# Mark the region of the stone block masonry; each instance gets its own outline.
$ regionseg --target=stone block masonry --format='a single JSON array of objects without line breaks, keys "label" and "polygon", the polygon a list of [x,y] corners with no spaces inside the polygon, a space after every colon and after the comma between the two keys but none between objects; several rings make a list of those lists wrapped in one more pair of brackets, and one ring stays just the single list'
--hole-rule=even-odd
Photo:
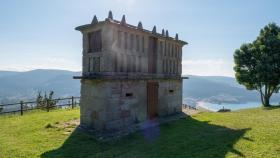
[{"label": "stone block masonry", "polygon": [[114,132],[129,128],[132,126],[148,120],[153,120],[158,118],[162,118],[182,112],[182,79],[181,75],[182,69],[182,47],[188,42],[180,41],[176,33],[175,38],[169,37],[168,31],[163,30],[161,34],[157,33],[155,26],[152,31],[143,29],[143,25],[140,21],[137,27],[126,23],[125,15],[121,21],[114,20],[111,11],[105,21],[99,21],[95,15],[91,24],[80,26],[76,28],[83,34],[83,50],[82,54],[83,68],[82,76],[76,76],[75,79],[81,79],[81,99],[80,103],[81,109],[81,127],[106,133],[109,131]]}]

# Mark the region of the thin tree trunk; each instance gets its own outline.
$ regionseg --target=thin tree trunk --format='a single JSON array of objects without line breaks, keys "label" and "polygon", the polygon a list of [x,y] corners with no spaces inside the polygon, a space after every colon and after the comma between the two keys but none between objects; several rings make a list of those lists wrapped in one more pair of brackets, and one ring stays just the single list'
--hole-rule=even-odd
[{"label": "thin tree trunk", "polygon": [[266,107],[270,107],[270,97],[268,96],[266,96],[264,97],[265,101],[264,99],[265,104],[263,105]]},{"label": "thin tree trunk", "polygon": [[270,105],[270,97],[271,95],[269,91],[270,91],[270,87],[267,86],[269,85],[265,85],[265,89],[264,102],[265,104],[264,105],[265,107],[269,107]]},{"label": "thin tree trunk", "polygon": [[264,93],[261,85],[259,91],[261,95],[261,100],[264,107],[269,107],[270,105],[270,98],[272,94],[272,93],[266,84],[265,86],[264,84]]},{"label": "thin tree trunk", "polygon": [[261,100],[263,106],[264,104],[264,97],[262,96],[264,96],[261,88],[260,87],[259,91],[261,95]]}]

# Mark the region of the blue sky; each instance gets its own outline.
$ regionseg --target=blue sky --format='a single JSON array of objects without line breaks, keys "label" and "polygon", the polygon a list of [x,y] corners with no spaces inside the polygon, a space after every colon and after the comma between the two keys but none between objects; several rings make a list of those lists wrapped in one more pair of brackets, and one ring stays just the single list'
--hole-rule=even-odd
[{"label": "blue sky", "polygon": [[162,28],[169,30],[170,37],[178,33],[180,39],[187,41],[189,45],[185,46],[183,50],[183,74],[206,75],[213,75],[234,76],[233,69],[233,53],[235,49],[239,48],[242,43],[249,42],[255,39],[258,34],[260,29],[270,22],[275,22],[280,26],[280,1],[276,0],[236,0],[232,1],[224,0],[175,0],[173,1],[151,0],[54,0],[42,1],[36,0],[2,0],[0,4],[0,70],[15,70],[22,71],[36,69],[61,69],[79,71],[81,70],[81,34],[74,30],[75,27],[84,24],[90,23],[95,13],[99,20],[104,20],[107,16],[109,10],[112,10],[115,19],[120,19],[125,13],[127,22],[131,24],[137,25],[138,21],[142,21],[144,28],[152,30],[152,26],[156,25],[159,32]]}]

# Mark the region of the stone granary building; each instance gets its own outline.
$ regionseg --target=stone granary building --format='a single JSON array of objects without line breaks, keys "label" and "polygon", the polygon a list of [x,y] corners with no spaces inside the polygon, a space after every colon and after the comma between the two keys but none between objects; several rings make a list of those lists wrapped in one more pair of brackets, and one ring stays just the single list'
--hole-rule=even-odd
[{"label": "stone granary building", "polygon": [[81,31],[83,38],[83,65],[82,76],[76,76],[75,79],[81,79],[81,126],[88,127],[98,130],[117,130],[146,120],[178,113],[182,111],[182,79],[181,75],[182,69],[182,47],[188,43],[178,39],[177,33],[175,38],[170,37],[168,31],[162,30],[162,33],[157,33],[155,26],[152,31],[144,29],[140,21],[137,27],[126,23],[125,15],[121,21],[114,20],[111,10],[108,17],[103,21],[98,21],[95,15],[92,22],[93,23],[77,27],[76,30]]}]

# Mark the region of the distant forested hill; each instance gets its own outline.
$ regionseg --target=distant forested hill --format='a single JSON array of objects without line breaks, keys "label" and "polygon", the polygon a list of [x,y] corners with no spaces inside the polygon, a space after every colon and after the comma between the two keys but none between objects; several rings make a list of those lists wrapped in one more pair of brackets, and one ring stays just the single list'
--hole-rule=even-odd
[{"label": "distant forested hill", "polygon": [[[220,76],[187,76],[190,78],[186,80],[184,80],[183,89],[183,93],[184,99],[188,101],[189,102],[202,101],[214,103],[235,103],[256,102],[260,102],[260,100],[259,95],[257,91],[250,91],[246,90],[244,86],[238,84],[235,78]],[[272,101],[276,102],[280,102],[280,98],[279,95],[275,95],[272,99]]]},{"label": "distant forested hill", "polygon": [[79,72],[75,72],[60,70],[44,70],[38,69],[40,70],[36,70],[24,72],[14,72],[0,71],[0,102],[4,103],[22,100],[34,99],[39,91],[43,92],[47,91],[51,91],[51,90],[55,92],[56,97],[75,96],[80,96],[80,84],[79,80],[74,80],[72,76],[76,76],[80,74]]},{"label": "distant forested hill", "polygon": [[[0,71],[0,103],[15,102],[13,101],[23,100],[34,99],[39,91],[44,92],[54,90],[56,97],[76,96],[80,95],[80,80],[74,80],[73,77],[74,76],[80,75],[81,72],[76,72],[60,70],[45,70],[40,69],[26,72]],[[184,100],[190,102],[204,101],[208,102],[217,103],[238,103],[254,101],[259,101],[259,97],[257,91],[248,91],[242,86],[237,83],[234,78],[229,77],[217,76],[188,76],[190,79],[184,80],[183,91]],[[274,101],[279,102],[280,101],[280,97],[278,96],[273,98]]]},{"label": "distant forested hill", "polygon": [[0,71],[0,78],[3,77],[11,76],[14,75],[19,74],[22,72],[8,71]]}]

